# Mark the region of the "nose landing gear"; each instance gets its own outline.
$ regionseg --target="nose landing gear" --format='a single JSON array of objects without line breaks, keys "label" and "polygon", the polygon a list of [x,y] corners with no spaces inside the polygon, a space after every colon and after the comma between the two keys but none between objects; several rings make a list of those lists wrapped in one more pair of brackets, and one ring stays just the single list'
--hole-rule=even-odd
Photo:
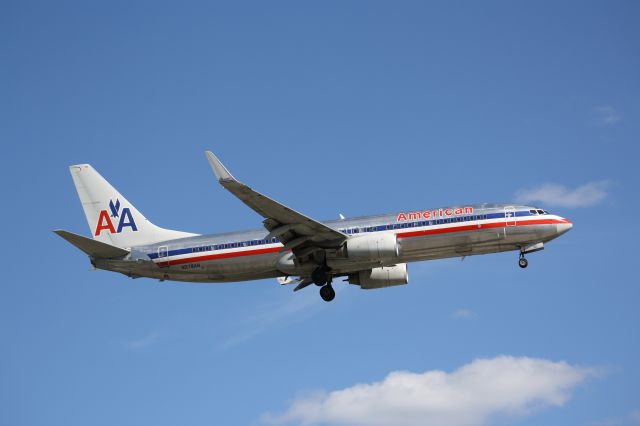
[{"label": "nose landing gear", "polygon": [[525,268],[528,266],[528,262],[526,258],[525,257],[524,253],[520,253],[519,263],[518,261],[518,263],[521,268]]}]

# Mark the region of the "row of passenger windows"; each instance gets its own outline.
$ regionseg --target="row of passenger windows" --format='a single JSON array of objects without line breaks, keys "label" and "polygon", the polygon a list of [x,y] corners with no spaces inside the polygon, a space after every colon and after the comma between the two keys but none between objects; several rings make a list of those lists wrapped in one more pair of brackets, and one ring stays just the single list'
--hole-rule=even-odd
[{"label": "row of passenger windows", "polygon": [[192,248],[192,252],[201,252],[234,248],[254,246],[269,244],[278,243],[279,239],[274,237],[268,240],[267,239],[246,241],[220,244],[203,246],[197,247]]},{"label": "row of passenger windows", "polygon": [[[371,232],[419,227],[479,220],[487,219],[488,215],[476,215],[455,217],[424,221],[399,223],[361,228],[352,228],[340,229],[340,231],[348,235]],[[191,252],[201,252],[226,249],[271,244],[281,242],[275,237],[268,240],[266,239],[245,241],[203,246],[193,248]],[[549,214],[548,212],[540,209],[533,209],[528,212],[533,215],[538,215]]]},{"label": "row of passenger windows", "polygon": [[377,226],[360,228],[356,228],[340,229],[341,232],[348,234],[356,234],[366,232],[371,232],[388,230],[399,229],[428,226],[469,221],[480,220],[487,219],[487,215],[474,215],[470,216],[453,217],[449,218],[428,221],[408,222]]}]

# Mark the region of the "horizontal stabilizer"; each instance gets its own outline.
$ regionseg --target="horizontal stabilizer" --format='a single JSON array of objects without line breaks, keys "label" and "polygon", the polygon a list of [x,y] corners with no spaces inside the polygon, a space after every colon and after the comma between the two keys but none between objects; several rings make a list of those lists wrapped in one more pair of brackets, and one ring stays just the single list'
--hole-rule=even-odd
[{"label": "horizontal stabilizer", "polygon": [[55,230],[54,232],[85,253],[94,258],[107,259],[124,257],[129,254],[130,251],[117,247],[70,232],[62,230]]}]

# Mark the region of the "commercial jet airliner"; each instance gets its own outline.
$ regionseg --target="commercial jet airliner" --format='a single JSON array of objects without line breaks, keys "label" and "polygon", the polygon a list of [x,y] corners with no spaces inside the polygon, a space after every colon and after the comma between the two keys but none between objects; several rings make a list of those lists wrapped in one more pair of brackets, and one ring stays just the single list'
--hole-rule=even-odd
[{"label": "commercial jet airliner", "polygon": [[53,231],[87,254],[95,268],[118,272],[132,278],[147,277],[162,280],[209,283],[277,278],[280,284],[296,284],[294,292],[315,283],[323,300],[330,301],[336,296],[331,282],[337,277],[346,277],[345,281],[365,289],[376,289],[408,283],[407,263],[419,261],[511,251],[519,251],[519,267],[527,268],[526,254],[542,250],[545,244],[570,230],[573,224],[568,220],[536,207],[510,204],[481,204],[403,211],[389,214],[320,222],[294,210],[258,192],[237,180],[212,152],[205,152],[219,183],[262,217],[264,229],[212,235],[203,235],[160,228],[149,221],[122,195],[88,164],[70,166],[70,171],[93,237],[89,238],[62,230]]}]

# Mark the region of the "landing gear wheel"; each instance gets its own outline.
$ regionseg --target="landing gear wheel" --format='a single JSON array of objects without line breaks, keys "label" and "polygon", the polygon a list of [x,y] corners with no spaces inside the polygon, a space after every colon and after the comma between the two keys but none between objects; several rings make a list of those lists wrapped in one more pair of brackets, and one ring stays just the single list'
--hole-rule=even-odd
[{"label": "landing gear wheel", "polygon": [[328,284],[320,288],[320,295],[323,300],[327,302],[328,302],[332,301],[335,297],[335,291],[331,285],[329,284]]},{"label": "landing gear wheel", "polygon": [[526,268],[528,266],[528,262],[527,259],[522,256],[521,256],[519,260],[519,266],[522,268]]},{"label": "landing gear wheel", "polygon": [[318,286],[323,286],[329,282],[329,277],[325,268],[319,267],[312,272],[311,277],[312,281]]}]

